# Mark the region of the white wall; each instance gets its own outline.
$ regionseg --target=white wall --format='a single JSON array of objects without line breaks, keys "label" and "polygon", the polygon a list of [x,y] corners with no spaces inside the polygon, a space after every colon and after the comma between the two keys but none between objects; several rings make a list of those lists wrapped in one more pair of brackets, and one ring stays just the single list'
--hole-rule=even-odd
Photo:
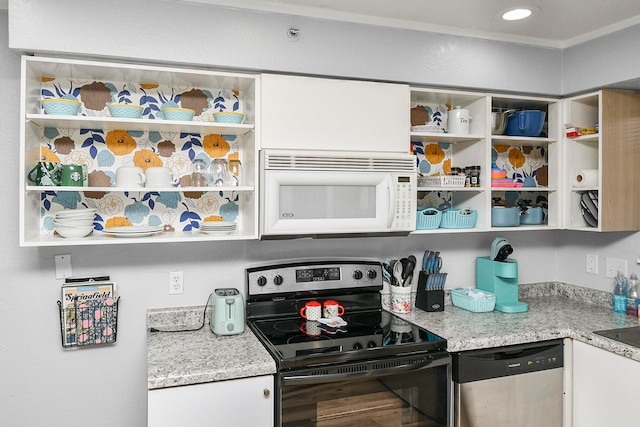
[{"label": "white wall", "polygon": [[[146,347],[145,312],[149,308],[203,304],[213,287],[243,286],[243,269],[250,263],[304,256],[401,257],[412,253],[420,259],[423,249],[442,250],[445,271],[450,273],[448,287],[474,286],[474,257],[488,254],[494,233],[479,233],[383,238],[244,242],[56,248],[18,248],[18,218],[19,54],[6,48],[62,53],[127,57],[222,66],[418,82],[442,85],[553,93],[560,93],[560,55],[558,51],[405,31],[215,9],[157,1],[94,1],[90,4],[110,5],[92,11],[70,9],[90,2],[10,0],[10,42],[7,38],[7,13],[0,13],[0,170],[5,172],[0,189],[0,222],[4,231],[0,251],[5,281],[0,287],[0,424],[13,427],[43,425],[82,426],[88,424],[77,415],[99,408],[104,417],[92,419],[92,426],[144,426],[146,419]],[[118,342],[115,346],[69,351],[60,349],[57,306],[60,282],[54,278],[53,255],[71,253],[75,275],[106,273],[119,283],[121,296]],[[597,288],[606,288],[609,280],[583,274],[585,253],[609,254],[635,261],[639,240],[637,235],[603,235],[562,232],[529,233],[517,231],[504,234],[514,246],[522,283],[557,279]],[[167,295],[167,272],[184,270],[186,292],[178,297]],[[291,44],[283,33],[293,23],[303,30],[302,40]],[[238,44],[232,48],[222,46],[234,30]],[[173,29],[177,34],[175,43],[169,43],[162,37]],[[213,15],[221,18],[221,26],[211,27]],[[476,67],[477,60],[487,67]]]}]

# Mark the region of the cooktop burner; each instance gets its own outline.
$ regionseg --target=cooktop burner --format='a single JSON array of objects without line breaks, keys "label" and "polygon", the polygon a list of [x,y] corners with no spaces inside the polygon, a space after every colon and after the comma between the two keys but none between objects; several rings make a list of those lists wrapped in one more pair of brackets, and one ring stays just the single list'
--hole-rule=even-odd
[{"label": "cooktop burner", "polygon": [[[342,363],[391,357],[401,354],[423,354],[433,351],[446,351],[446,340],[381,309],[380,294],[382,287],[382,270],[379,262],[365,261],[306,261],[247,269],[247,323],[277,362],[279,369],[297,368],[332,363]],[[336,301],[343,307],[344,313],[341,317],[345,325],[333,327],[317,321],[308,321],[301,316],[300,311],[308,301],[324,302],[328,300]]]}]

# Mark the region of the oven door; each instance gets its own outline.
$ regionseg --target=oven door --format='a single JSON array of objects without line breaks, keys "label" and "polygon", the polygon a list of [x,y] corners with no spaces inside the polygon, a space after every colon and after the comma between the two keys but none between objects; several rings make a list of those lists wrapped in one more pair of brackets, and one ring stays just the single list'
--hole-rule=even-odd
[{"label": "oven door", "polygon": [[382,425],[388,427],[412,426],[449,427],[452,422],[451,356],[445,352],[419,356],[407,356],[383,360],[328,366],[282,373],[278,376],[280,395],[276,405],[276,424],[283,427],[306,426],[328,427]]}]

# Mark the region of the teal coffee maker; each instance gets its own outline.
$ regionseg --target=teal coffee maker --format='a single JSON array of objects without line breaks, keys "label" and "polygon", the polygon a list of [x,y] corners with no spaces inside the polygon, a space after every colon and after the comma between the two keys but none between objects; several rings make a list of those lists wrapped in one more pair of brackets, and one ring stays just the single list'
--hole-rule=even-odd
[{"label": "teal coffee maker", "polygon": [[486,291],[495,294],[496,300],[495,309],[507,313],[516,313],[528,311],[528,304],[518,301],[518,265],[516,260],[507,258],[514,251],[509,242],[504,237],[498,237],[492,242],[491,255],[488,257],[476,257],[476,285],[477,289]]}]

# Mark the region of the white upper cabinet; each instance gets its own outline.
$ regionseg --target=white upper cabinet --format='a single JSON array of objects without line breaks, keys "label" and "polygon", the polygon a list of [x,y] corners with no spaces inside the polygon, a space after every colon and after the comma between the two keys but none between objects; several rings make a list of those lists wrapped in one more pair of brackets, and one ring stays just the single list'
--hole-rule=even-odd
[{"label": "white upper cabinet", "polygon": [[[255,75],[141,65],[24,56],[22,62],[20,197],[20,245],[25,246],[46,246],[130,243],[147,243],[257,238],[257,158],[256,119],[259,115],[256,99],[259,89],[259,76]],[[197,187],[191,181],[193,161],[200,158],[206,165],[219,158],[240,160],[242,166],[239,184],[231,180],[219,186]],[[174,177],[174,182],[151,188],[132,185],[116,185],[117,170],[123,166],[135,166],[144,169],[156,166],[169,168]],[[63,165],[84,165],[88,181],[83,186],[59,185],[39,181],[34,168],[42,161]],[[92,233],[84,237],[61,237],[55,220],[58,213],[89,208],[95,210]],[[46,114],[43,108],[43,99],[76,97],[81,104],[79,113],[65,115]],[[193,121],[169,120],[163,117],[160,107],[169,102],[195,111]],[[138,118],[113,118],[107,106],[108,102],[142,106],[142,115]],[[242,124],[214,122],[213,112],[244,113]],[[201,230],[202,222],[235,223],[235,230]],[[103,231],[128,226],[117,236]]]},{"label": "white upper cabinet", "polygon": [[409,113],[406,107],[409,102],[409,89],[408,85],[308,77],[263,74],[261,97],[261,148],[307,150],[376,151],[408,153]]}]

